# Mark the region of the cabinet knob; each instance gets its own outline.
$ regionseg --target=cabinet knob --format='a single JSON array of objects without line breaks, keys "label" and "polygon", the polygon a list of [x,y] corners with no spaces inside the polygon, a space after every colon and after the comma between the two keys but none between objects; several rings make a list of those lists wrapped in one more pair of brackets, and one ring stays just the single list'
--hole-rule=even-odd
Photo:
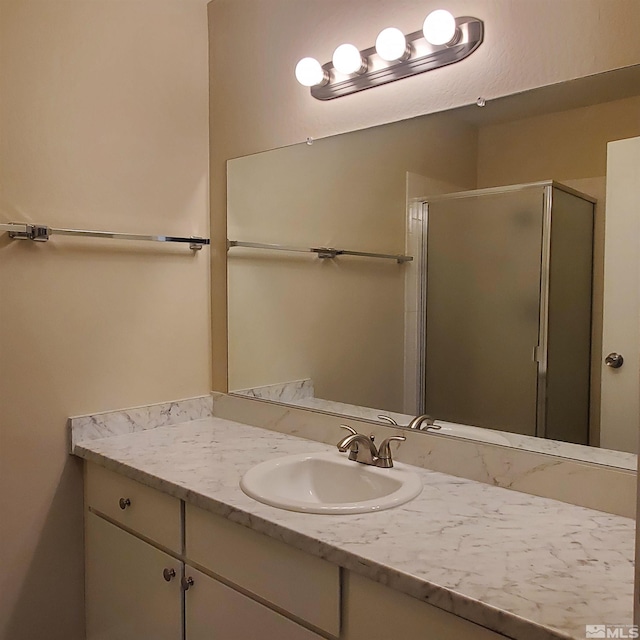
[{"label": "cabinet knob", "polygon": [[190,587],[194,585],[194,581],[192,577],[190,576],[183,576],[181,580],[181,584],[183,591],[187,591]]},{"label": "cabinet knob", "polygon": [[120,509],[124,510],[129,506],[131,505],[131,502],[129,498],[120,498],[119,501],[119,505]]},{"label": "cabinet knob", "polygon": [[165,580],[165,581],[169,582],[176,576],[176,572],[175,569],[171,568],[165,568],[163,571],[163,576]]},{"label": "cabinet knob", "polygon": [[622,355],[613,352],[608,355],[605,359],[605,364],[612,368],[619,368],[624,364],[624,359]]}]

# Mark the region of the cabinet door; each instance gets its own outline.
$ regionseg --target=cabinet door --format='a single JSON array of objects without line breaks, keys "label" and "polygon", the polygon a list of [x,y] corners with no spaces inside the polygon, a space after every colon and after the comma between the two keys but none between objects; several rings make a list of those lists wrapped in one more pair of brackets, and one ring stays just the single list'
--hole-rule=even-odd
[{"label": "cabinet door", "polygon": [[322,640],[321,637],[276,612],[227,586],[186,565],[184,575],[194,581],[186,593],[185,600],[186,640],[244,640],[261,638],[267,640]]},{"label": "cabinet door", "polygon": [[378,583],[350,572],[345,572],[345,622],[341,636],[342,640],[508,640],[504,636]]},{"label": "cabinet door", "polygon": [[[181,568],[180,562],[96,515],[88,511],[86,518],[85,544],[86,548],[86,606],[87,640],[182,640],[182,621],[180,580]],[[165,569],[176,572],[174,577],[168,573],[169,582],[164,577]]]},{"label": "cabinet door", "polygon": [[286,544],[192,505],[186,505],[185,521],[186,553],[188,560],[222,578],[231,584],[279,609],[290,613],[292,617],[303,620],[314,628],[320,629],[334,636],[339,636],[340,624],[340,597],[339,568],[327,561],[294,548]]}]

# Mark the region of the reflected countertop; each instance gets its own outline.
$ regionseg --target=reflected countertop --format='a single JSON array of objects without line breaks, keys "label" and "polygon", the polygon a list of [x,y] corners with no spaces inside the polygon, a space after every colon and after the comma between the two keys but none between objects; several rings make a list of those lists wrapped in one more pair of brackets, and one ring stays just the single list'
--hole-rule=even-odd
[{"label": "reflected countertop", "polygon": [[517,640],[584,638],[586,624],[632,624],[635,524],[633,520],[415,467],[425,484],[422,493],[413,501],[390,510],[358,515],[316,515],[285,511],[255,501],[240,491],[239,480],[249,468],[267,459],[292,454],[333,450],[329,445],[217,418],[207,418],[74,444],[74,454],[215,513]]},{"label": "reflected countertop", "polygon": [[[541,453],[633,471],[637,470],[637,458],[636,454],[526,435],[456,423],[436,419],[434,423],[442,428],[437,434],[465,438],[479,442],[486,442],[532,452]],[[393,419],[400,425],[407,425],[414,416],[313,397],[304,397],[289,402],[296,406],[344,415],[346,419],[352,417],[378,421],[381,414],[386,415]]]}]

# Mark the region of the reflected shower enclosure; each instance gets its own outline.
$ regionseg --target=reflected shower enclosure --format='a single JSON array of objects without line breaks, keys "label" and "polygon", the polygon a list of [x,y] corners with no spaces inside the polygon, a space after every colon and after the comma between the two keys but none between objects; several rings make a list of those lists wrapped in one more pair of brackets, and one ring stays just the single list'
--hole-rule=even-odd
[{"label": "reflected shower enclosure", "polygon": [[419,328],[421,359],[418,373],[418,410],[448,421],[582,444],[589,444],[589,423],[594,199],[552,181],[542,183],[478,190],[429,198],[423,205],[423,255],[421,275],[422,324]]}]

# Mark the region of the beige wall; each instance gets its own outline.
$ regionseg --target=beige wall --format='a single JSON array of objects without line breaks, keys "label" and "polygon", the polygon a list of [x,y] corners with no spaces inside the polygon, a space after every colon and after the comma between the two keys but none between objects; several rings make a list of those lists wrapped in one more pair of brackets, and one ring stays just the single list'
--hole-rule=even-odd
[{"label": "beige wall", "polygon": [[317,138],[474,102],[478,96],[490,98],[640,62],[640,40],[636,36],[636,26],[640,20],[640,2],[630,0],[451,0],[447,7],[457,15],[474,15],[486,21],[486,40],[472,56],[458,64],[325,103],[316,100],[294,80],[293,69],[297,60],[308,54],[324,62],[330,59],[334,48],[347,38],[362,48],[372,45],[379,30],[391,23],[407,32],[416,30],[428,12],[441,4],[433,0],[304,0],[213,0],[209,9],[211,77],[211,138],[212,230],[218,241],[214,249],[213,284],[214,387],[223,391],[226,387],[226,365],[225,164],[227,159],[306,140],[309,136]]},{"label": "beige wall", "polygon": [[[66,418],[71,415],[199,395],[210,390],[208,249],[194,256],[186,248],[58,237],[43,245],[9,240],[4,233],[0,237],[0,578],[0,638],[8,640],[80,640],[83,636],[82,487],[80,464],[67,455]],[[50,225],[148,233],[208,234],[208,115],[207,22],[205,1],[164,0],[1,0],[0,7],[0,222],[31,221]]]},{"label": "beige wall", "polygon": [[484,126],[479,129],[478,188],[550,179],[562,181],[601,177],[606,175],[606,146],[609,141],[637,136],[640,127],[640,96],[518,120],[506,123]]},{"label": "beige wall", "polygon": [[[229,388],[233,390],[312,377],[316,397],[397,411],[403,410],[404,275],[415,265],[348,257],[325,262],[309,255],[268,253],[247,249],[233,249],[229,255]],[[358,251],[405,254],[407,170],[428,176],[431,184],[449,182],[473,189],[476,178],[477,135],[474,127],[455,122],[448,115],[420,118],[371,129],[232,160],[228,168],[228,231],[230,239],[298,246],[326,246]]]}]

